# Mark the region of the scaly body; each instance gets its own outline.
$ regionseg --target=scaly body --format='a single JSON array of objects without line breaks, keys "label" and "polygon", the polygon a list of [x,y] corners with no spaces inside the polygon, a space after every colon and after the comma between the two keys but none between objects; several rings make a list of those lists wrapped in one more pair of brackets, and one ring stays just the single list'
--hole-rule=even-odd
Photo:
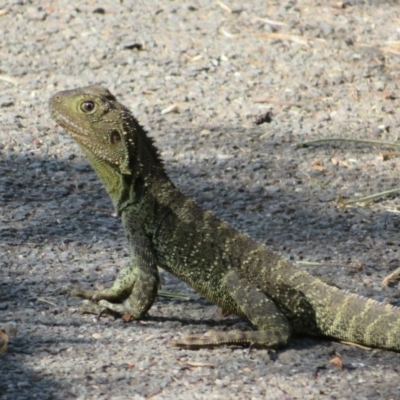
[{"label": "scaly body", "polygon": [[104,308],[139,319],[151,308],[157,294],[159,279],[157,265],[186,282],[207,299],[229,312],[248,318],[257,327],[255,331],[212,332],[203,336],[191,335],[173,341],[173,345],[193,347],[238,343],[275,348],[286,346],[292,334],[296,332],[329,337],[386,349],[400,350],[400,309],[342,291],[326,284],[294,266],[282,256],[234,229],[198,206],[192,200],[181,193],[168,178],[158,152],[153,143],[128,109],[124,106],[106,89],[99,86],[90,86],[57,93],[50,100],[49,105],[52,118],[70,133],[85,153],[105,186],[122,221],[132,254],[132,264],[120,271],[112,287],[101,292],[74,287],[71,294],[91,300],[99,311]]}]

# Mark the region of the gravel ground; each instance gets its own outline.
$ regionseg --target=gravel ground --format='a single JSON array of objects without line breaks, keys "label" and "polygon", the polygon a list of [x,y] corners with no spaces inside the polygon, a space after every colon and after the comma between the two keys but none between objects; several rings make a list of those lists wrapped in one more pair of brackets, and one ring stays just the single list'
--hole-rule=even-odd
[{"label": "gravel ground", "polygon": [[[344,209],[336,206],[337,195],[349,199],[399,187],[400,158],[396,154],[384,161],[381,148],[369,145],[330,143],[296,150],[294,143],[331,136],[397,141],[400,116],[398,89],[400,50],[400,11],[395,1],[225,1],[88,1],[80,3],[66,0],[41,2],[12,0],[0,3],[1,54],[0,75],[0,208],[0,324],[16,324],[18,332],[0,358],[0,398],[5,399],[300,399],[399,399],[399,354],[387,351],[370,351],[327,340],[295,338],[287,349],[276,352],[235,347],[192,351],[167,347],[168,340],[181,334],[229,329],[248,324],[235,317],[223,317],[219,309],[202,299],[175,278],[163,272],[165,290],[189,293],[190,300],[157,300],[147,321],[124,324],[122,319],[83,317],[77,311],[80,299],[67,298],[60,288],[71,281],[98,287],[110,286],[118,270],[130,261],[122,227],[101,184],[73,140],[49,119],[47,99],[57,91],[97,83],[106,86],[131,108],[157,141],[172,179],[186,193],[240,230],[244,230],[316,275],[326,276],[342,288],[400,306],[398,283],[383,288],[381,280],[399,266],[400,245],[398,196],[388,197],[372,203]],[[271,122],[256,126],[253,119],[271,110],[273,115]],[[337,355],[343,363],[343,369],[329,362]]]}]

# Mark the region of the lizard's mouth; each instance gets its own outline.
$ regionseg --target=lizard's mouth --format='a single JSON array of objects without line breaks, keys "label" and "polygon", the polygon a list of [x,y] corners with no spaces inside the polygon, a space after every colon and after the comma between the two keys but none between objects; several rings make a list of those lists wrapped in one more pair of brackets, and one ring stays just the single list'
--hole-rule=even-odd
[{"label": "lizard's mouth", "polygon": [[53,107],[52,100],[53,99],[50,99],[49,106],[49,111],[52,118],[57,124],[66,130],[70,132],[76,137],[82,136],[86,137],[88,136],[84,129],[80,126],[76,124],[70,119],[66,116],[58,111],[54,105]]}]

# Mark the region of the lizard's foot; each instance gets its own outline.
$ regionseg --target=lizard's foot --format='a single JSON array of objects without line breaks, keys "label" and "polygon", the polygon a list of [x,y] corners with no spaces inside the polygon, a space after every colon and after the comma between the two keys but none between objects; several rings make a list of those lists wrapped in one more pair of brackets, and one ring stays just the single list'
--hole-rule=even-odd
[{"label": "lizard's foot", "polygon": [[106,310],[105,308],[94,302],[90,300],[83,300],[79,307],[79,312],[82,314],[88,313],[89,314],[94,314],[99,315],[103,314]]},{"label": "lizard's foot", "polygon": [[73,284],[66,287],[66,291],[68,292],[71,297],[78,297],[86,299],[95,301],[102,300],[117,301],[126,298],[126,294],[117,293],[110,288],[110,289],[99,290],[95,290],[85,289],[78,285]]},{"label": "lizard's foot", "polygon": [[117,304],[109,302],[105,300],[100,300],[98,304],[101,309],[105,310],[120,314],[120,315],[131,314],[131,311],[127,309],[127,308],[124,303],[120,304]]},{"label": "lizard's foot", "polygon": [[109,308],[101,305],[90,300],[83,300],[79,307],[79,313],[82,314],[94,314],[98,316],[98,319],[104,314],[112,315],[117,316],[115,312]]},{"label": "lizard's foot", "polygon": [[113,314],[116,312],[112,308],[108,306],[113,304],[106,302],[107,306],[101,305],[100,303],[97,303],[98,300],[104,298],[109,298],[110,296],[109,290],[100,291],[98,290],[90,290],[84,289],[79,285],[69,285],[63,288],[71,297],[80,297],[86,299],[82,301],[79,307],[79,312],[82,314],[95,314],[100,317],[103,313]]}]

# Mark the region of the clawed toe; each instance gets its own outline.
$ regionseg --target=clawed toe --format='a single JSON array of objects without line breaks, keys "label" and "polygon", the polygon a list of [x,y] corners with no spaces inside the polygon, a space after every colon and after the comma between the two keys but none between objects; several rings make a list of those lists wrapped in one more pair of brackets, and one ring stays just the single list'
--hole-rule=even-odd
[{"label": "clawed toe", "polygon": [[102,308],[107,309],[111,309],[112,307],[112,303],[107,302],[109,301],[103,300],[99,300],[101,301],[98,301],[99,306],[102,306]]},{"label": "clawed toe", "polygon": [[90,300],[83,300],[79,308],[79,312],[82,314],[96,314],[99,318],[106,310],[106,309],[98,304]]}]

